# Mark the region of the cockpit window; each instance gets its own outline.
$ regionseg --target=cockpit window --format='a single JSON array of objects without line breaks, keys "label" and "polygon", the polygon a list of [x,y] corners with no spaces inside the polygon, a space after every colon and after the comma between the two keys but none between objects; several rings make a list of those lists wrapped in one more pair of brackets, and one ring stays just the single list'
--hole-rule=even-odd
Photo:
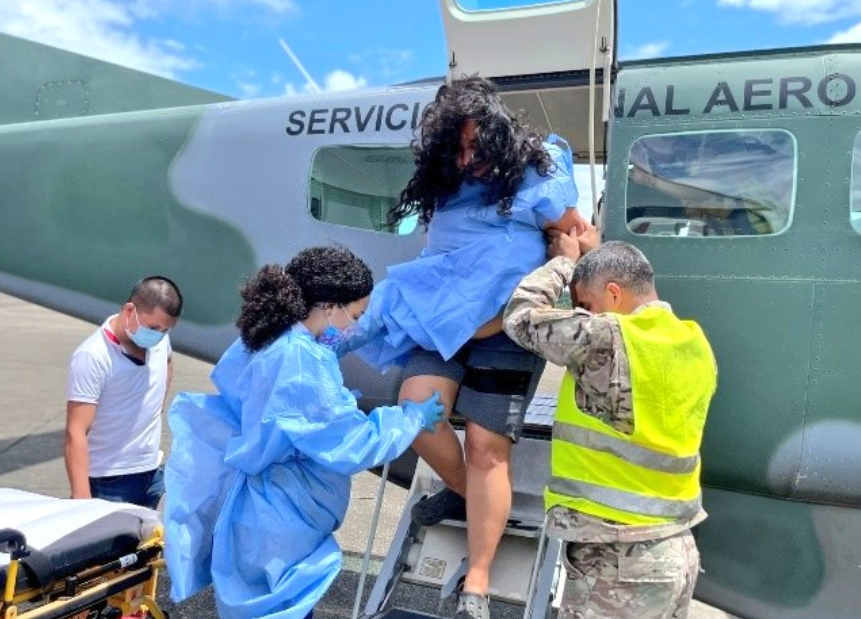
[{"label": "cockpit window", "polygon": [[314,218],[324,222],[363,229],[402,235],[413,233],[417,223],[415,216],[402,221],[396,226],[390,226],[387,221],[388,211],[398,203],[400,193],[411,177],[415,168],[412,153],[408,146],[397,147],[368,145],[370,146],[335,146],[322,148],[315,153],[312,165],[310,188],[310,212]]},{"label": "cockpit window", "polygon": [[787,229],[791,221],[795,188],[796,150],[794,138],[787,132],[780,130],[745,130],[668,134],[642,137],[633,144],[629,155],[626,206],[628,228],[636,234],[685,237],[759,236],[777,234]]},{"label": "cockpit window", "polygon": [[850,221],[851,225],[855,231],[861,234],[861,133],[855,139],[853,150],[850,200]]}]

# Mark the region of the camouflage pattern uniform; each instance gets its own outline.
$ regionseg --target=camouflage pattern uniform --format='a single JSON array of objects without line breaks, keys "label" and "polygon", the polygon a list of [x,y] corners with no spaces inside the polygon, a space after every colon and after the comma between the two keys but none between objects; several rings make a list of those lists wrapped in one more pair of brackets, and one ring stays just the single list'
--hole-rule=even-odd
[{"label": "camouflage pattern uniform", "polygon": [[[547,534],[565,541],[563,556],[567,577],[559,619],[682,619],[688,616],[690,602],[699,569],[699,556],[690,528],[706,518],[703,509],[693,517],[661,525],[638,526],[624,525],[559,506],[548,511]],[[522,346],[571,372],[577,384],[577,408],[628,435],[635,431],[630,369],[618,320],[611,314],[595,315],[581,308],[557,309],[554,305],[571,282],[575,262],[565,257],[557,257],[525,278],[514,293],[504,313],[504,328],[507,334]],[[660,300],[647,304],[670,307]]]}]

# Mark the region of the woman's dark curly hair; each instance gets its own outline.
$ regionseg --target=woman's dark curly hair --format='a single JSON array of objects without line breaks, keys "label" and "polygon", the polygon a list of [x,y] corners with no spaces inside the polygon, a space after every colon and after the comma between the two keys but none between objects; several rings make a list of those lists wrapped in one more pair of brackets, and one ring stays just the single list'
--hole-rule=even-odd
[{"label": "woman's dark curly hair", "polygon": [[[534,165],[540,174],[547,175],[554,165],[552,158],[543,148],[541,136],[524,125],[507,109],[494,85],[485,79],[474,76],[439,87],[435,100],[423,110],[420,137],[412,142],[416,171],[401,194],[399,204],[389,211],[389,225],[396,225],[402,220],[417,213],[422,224],[428,225],[440,199],[457,192],[464,178],[474,177],[476,169],[488,164],[487,171],[476,178],[487,186],[482,196],[486,206],[499,202],[498,213],[504,216],[510,214],[512,201],[529,165]],[[462,127],[467,120],[475,120],[477,127],[475,159],[464,169],[459,169],[456,164],[460,149]]]},{"label": "woman's dark curly hair", "polygon": [[236,322],[241,338],[247,349],[253,352],[265,348],[297,322],[307,318],[312,307],[320,303],[343,305],[359,300],[369,295],[373,286],[373,278],[370,270],[364,262],[346,249],[335,247],[312,247],[302,251],[285,266],[274,264],[265,265],[241,287],[240,292],[243,301],[240,315]]}]

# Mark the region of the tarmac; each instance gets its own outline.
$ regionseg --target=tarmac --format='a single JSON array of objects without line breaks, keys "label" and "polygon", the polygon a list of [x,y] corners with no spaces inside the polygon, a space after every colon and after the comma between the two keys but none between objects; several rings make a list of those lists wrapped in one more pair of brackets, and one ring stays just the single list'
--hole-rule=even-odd
[{"label": "tarmac", "polygon": [[[94,330],[95,325],[37,306],[0,293],[0,409],[3,421],[0,425],[0,487],[10,487],[61,498],[70,496],[63,458],[63,438],[65,423],[65,394],[68,362],[73,351]],[[349,510],[343,526],[335,534],[345,554],[344,570],[314,612],[315,619],[344,619],[351,617],[359,579],[358,572],[369,535],[369,527],[380,479],[371,473],[363,473],[354,477]],[[375,573],[386,555],[407,498],[407,491],[392,484],[386,484],[379,526],[372,550],[371,574]],[[213,392],[208,376],[213,365],[176,353],[170,399],[179,391]],[[169,577],[160,580],[159,602],[173,619],[213,619],[217,616],[211,590],[207,590],[180,604],[173,604],[168,598]],[[437,614],[439,600],[431,590],[404,584],[395,594],[393,605],[432,614]],[[695,602],[689,619],[738,619],[723,611]],[[522,616],[522,607],[494,603],[490,609],[494,619]],[[553,391],[558,385],[560,371],[551,369],[543,376],[539,391]],[[167,453],[170,445],[169,429],[165,422],[162,445]],[[443,614],[450,617],[455,608],[449,601],[443,608]],[[364,591],[367,597],[374,582],[371,575]]]}]

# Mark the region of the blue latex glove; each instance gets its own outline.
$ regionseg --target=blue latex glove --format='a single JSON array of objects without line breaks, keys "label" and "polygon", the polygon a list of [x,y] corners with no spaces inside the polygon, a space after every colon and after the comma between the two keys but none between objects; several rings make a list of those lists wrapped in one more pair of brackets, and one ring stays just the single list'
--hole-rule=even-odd
[{"label": "blue latex glove", "polygon": [[441,421],[443,417],[444,406],[440,402],[440,392],[434,391],[432,396],[424,401],[416,403],[408,400],[403,402],[402,406],[404,410],[418,410],[424,417],[423,429],[431,433],[435,432],[435,425]]}]

